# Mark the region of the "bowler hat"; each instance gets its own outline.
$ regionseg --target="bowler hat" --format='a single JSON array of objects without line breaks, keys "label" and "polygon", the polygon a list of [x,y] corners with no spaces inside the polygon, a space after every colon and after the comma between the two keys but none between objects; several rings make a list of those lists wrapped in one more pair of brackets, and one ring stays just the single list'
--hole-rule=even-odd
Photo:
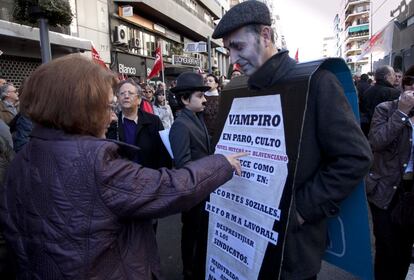
[{"label": "bowler hat", "polygon": [[261,24],[271,26],[271,21],[270,12],[266,4],[258,1],[246,1],[232,7],[222,18],[219,22],[212,35],[212,38],[216,39],[221,38],[237,29],[247,25],[254,24]]},{"label": "bowler hat", "polygon": [[174,93],[178,93],[184,91],[207,91],[211,89],[211,87],[207,86],[204,85],[204,81],[202,76],[201,75],[194,72],[186,72],[179,75],[176,82],[176,87],[170,89],[170,91]]}]

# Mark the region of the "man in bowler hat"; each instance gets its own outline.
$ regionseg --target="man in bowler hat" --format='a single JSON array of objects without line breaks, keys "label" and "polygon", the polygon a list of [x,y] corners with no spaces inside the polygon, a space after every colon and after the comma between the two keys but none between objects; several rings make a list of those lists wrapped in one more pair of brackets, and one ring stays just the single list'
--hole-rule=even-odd
[{"label": "man in bowler hat", "polygon": [[[171,128],[169,137],[174,158],[174,163],[176,168],[181,168],[189,162],[211,155],[213,151],[211,147],[210,138],[202,114],[206,106],[207,101],[204,95],[205,91],[210,90],[210,86],[205,86],[203,78],[200,74],[192,72],[184,72],[177,79],[176,87],[170,89],[176,96],[179,104],[182,109],[178,115]],[[182,213],[182,234],[181,247],[183,266],[183,275],[185,280],[193,280],[204,279],[205,269],[208,225],[208,214],[205,210],[205,201],[203,201],[191,209]]]},{"label": "man in bowler hat", "polygon": [[[314,73],[310,73],[307,106],[300,145],[299,161],[297,167],[292,203],[288,225],[281,273],[281,279],[315,279],[321,267],[321,260],[327,245],[327,219],[338,215],[340,203],[352,192],[368,171],[372,158],[370,148],[356,120],[339,82],[331,72],[319,69]],[[260,91],[276,85],[282,80],[286,81],[299,64],[288,56],[288,50],[279,51],[275,45],[275,36],[271,27],[270,11],[264,3],[256,1],[245,1],[231,8],[223,17],[217,26],[212,36],[214,39],[223,38],[224,45],[230,52],[231,63],[240,65],[244,74],[248,77],[248,88]]]}]

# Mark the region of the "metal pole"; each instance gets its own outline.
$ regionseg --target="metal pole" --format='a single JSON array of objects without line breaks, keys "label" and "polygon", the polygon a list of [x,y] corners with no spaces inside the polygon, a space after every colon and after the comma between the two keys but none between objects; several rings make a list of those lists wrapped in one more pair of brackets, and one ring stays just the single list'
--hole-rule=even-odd
[{"label": "metal pole", "polygon": [[164,97],[166,94],[166,84],[164,78],[164,69],[163,68],[161,69],[162,75],[162,81],[164,85],[163,90]]},{"label": "metal pole", "polygon": [[162,40],[159,45],[160,45],[160,52],[162,64],[161,70],[162,78],[162,83],[164,84],[163,89],[163,93],[166,99],[166,91],[165,89],[166,87],[164,75],[164,70],[163,55],[162,50],[164,46]]},{"label": "metal pole", "polygon": [[211,57],[211,43],[210,36],[208,36],[207,39],[208,55],[208,71],[210,75],[212,72]]},{"label": "metal pole", "polygon": [[[370,19],[369,36],[369,40],[371,40],[373,33],[373,29],[372,31],[373,25],[373,5],[372,0],[370,0]],[[373,72],[373,56],[371,51],[369,60],[370,66],[370,72]]]},{"label": "metal pole", "polygon": [[49,62],[51,59],[51,48],[49,38],[49,29],[48,20],[45,18],[40,18],[39,20],[40,40],[40,45],[42,62],[43,64]]}]

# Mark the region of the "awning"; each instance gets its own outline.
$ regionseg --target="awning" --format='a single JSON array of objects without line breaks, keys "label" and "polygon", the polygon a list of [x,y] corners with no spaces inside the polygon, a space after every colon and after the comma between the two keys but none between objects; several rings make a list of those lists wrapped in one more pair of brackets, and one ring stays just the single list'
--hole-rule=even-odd
[{"label": "awning", "polygon": [[353,33],[358,32],[367,31],[369,30],[369,26],[367,23],[366,25],[362,25],[354,26],[349,27],[349,29],[348,33]]},{"label": "awning", "polygon": [[[11,22],[2,20],[0,20],[0,38],[5,36],[17,39],[39,41],[40,36],[38,27],[32,27]],[[87,50],[90,51],[91,49],[91,41],[84,39],[63,34],[51,31],[49,31],[49,38],[51,45],[61,46],[67,48],[75,49],[81,51]]]},{"label": "awning", "polygon": [[181,66],[173,65],[171,66],[165,67],[164,71],[164,75],[168,77],[178,77],[181,73],[188,72],[197,72],[199,68],[197,67],[185,66]]}]

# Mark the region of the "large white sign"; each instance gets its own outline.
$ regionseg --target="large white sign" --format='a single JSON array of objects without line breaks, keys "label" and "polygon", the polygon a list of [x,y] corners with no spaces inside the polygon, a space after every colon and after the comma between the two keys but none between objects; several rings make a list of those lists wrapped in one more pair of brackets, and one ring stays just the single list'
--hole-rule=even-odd
[{"label": "large white sign", "polygon": [[178,64],[179,65],[183,65],[198,66],[198,68],[201,64],[200,59],[193,57],[183,56],[177,55],[173,55],[172,58],[172,64],[174,65]]},{"label": "large white sign", "polygon": [[274,95],[240,98],[234,99],[223,130],[216,148],[216,153],[225,154],[236,152],[247,152],[251,154],[241,160],[242,170],[241,176],[235,175],[232,180],[223,185],[210,196],[210,202],[206,204],[206,209],[209,213],[208,248],[207,254],[206,279],[257,279],[268,244],[282,245],[282,240],[278,240],[278,233],[273,230],[274,223],[280,220],[281,212],[279,205],[288,174],[288,158],[286,154],[285,136],[280,95]]}]

